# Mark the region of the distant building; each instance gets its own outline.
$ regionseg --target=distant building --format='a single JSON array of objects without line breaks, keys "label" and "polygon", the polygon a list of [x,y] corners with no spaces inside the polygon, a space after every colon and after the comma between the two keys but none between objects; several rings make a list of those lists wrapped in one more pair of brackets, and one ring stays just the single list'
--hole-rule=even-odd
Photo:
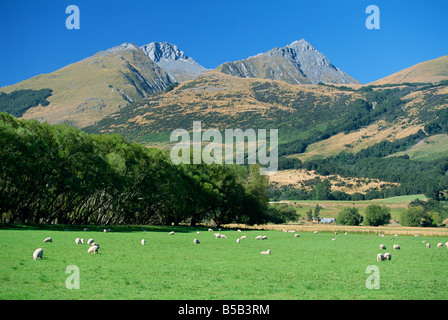
[{"label": "distant building", "polygon": [[320,221],[320,223],[333,223],[335,222],[335,218],[322,218]]}]

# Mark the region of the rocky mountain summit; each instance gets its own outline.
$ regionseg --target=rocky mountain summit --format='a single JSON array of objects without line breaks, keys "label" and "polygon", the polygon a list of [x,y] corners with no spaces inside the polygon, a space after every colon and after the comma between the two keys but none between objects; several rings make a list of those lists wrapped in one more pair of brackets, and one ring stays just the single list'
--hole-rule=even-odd
[{"label": "rocky mountain summit", "polygon": [[274,48],[265,53],[259,54],[240,61],[224,63],[215,70],[234,76],[246,78],[259,78],[285,81],[292,84],[318,84],[319,82],[328,83],[341,84],[360,83],[332,64],[325,55],[320,52],[304,39],[301,39],[281,48]]},{"label": "rocky mountain summit", "polygon": [[173,81],[179,82],[193,79],[200,74],[207,70],[207,69],[200,65],[193,59],[187,55],[175,45],[165,42],[152,42],[148,44],[141,47],[141,48],[155,63],[169,74]]}]

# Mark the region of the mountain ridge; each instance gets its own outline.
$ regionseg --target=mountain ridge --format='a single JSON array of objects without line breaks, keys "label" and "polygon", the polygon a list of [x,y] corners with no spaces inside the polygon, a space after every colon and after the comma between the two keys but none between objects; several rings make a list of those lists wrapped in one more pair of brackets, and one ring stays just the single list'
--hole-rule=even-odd
[{"label": "mountain ridge", "polygon": [[244,78],[259,78],[285,81],[292,84],[317,84],[321,82],[325,83],[346,84],[352,83],[356,84],[360,83],[332,64],[326,56],[313,47],[310,43],[303,39],[301,39],[281,48],[277,47],[270,50],[265,53],[260,53],[242,60],[231,62],[227,62],[220,65],[215,70],[231,75]]},{"label": "mountain ridge", "polygon": [[176,45],[166,42],[152,42],[148,44],[140,47],[152,60],[169,74],[174,82],[180,82],[193,79],[202,73],[209,70],[200,65],[192,58],[186,55],[184,51],[180,50]]}]

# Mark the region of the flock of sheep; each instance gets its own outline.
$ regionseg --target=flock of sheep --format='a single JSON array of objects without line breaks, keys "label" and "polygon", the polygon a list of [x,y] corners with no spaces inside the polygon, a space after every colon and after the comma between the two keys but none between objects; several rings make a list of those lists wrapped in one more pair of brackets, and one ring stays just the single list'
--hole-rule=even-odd
[{"label": "flock of sheep", "polygon": [[[385,253],[384,255],[380,253],[378,253],[377,256],[377,261],[391,260],[393,258],[392,257],[391,253]],[[400,245],[396,244],[393,245],[393,250],[400,250]],[[382,250],[386,250],[387,249],[385,245],[384,244],[380,244],[379,248]],[[440,242],[440,243],[437,244],[438,249],[439,248],[443,247],[444,244]],[[430,243],[427,243],[425,247],[430,248]],[[399,236],[396,234],[395,234],[392,239],[394,239]],[[379,235],[380,237],[384,237],[384,234],[380,233]],[[448,250],[448,242],[446,242],[445,245],[447,248]],[[423,240],[422,243],[426,243],[427,242]],[[418,237],[418,235],[415,235],[415,237]]]},{"label": "flock of sheep", "polygon": [[[93,238],[87,239],[87,244],[90,246],[87,251],[87,253],[92,253],[97,254],[101,245],[95,242]],[[380,253],[377,254],[377,261],[392,260],[392,254],[388,252],[384,254]],[[34,251],[33,256],[33,260],[43,259],[43,248],[39,248]],[[295,230],[283,230],[283,232],[288,233],[294,233],[294,237],[301,237]],[[214,233],[215,238],[218,239],[222,238],[227,239],[226,235],[219,233]],[[267,235],[259,235],[255,237],[255,240],[267,240]],[[76,245],[84,244],[84,238],[76,238],[75,241]],[[248,239],[246,235],[245,235],[235,239],[238,244],[242,240]],[[53,242],[53,238],[49,237],[43,240],[44,243]],[[444,245],[448,248],[448,241],[444,244],[440,242],[437,245],[438,249]],[[400,245],[394,243],[393,250],[400,250]],[[271,249],[260,252],[262,254],[271,254]],[[380,244],[379,248],[382,250],[386,250],[386,246],[384,244]],[[195,238],[193,241],[194,244],[200,244],[199,240]],[[141,245],[145,245],[147,240],[143,239],[141,241]],[[104,233],[111,232],[111,229],[104,229]],[[170,231],[168,235],[175,235],[174,231]],[[430,248],[430,243],[427,243],[425,247]],[[384,234],[380,233],[379,236],[384,238]],[[395,239],[399,235],[393,235],[395,236],[391,239]],[[85,227],[84,231],[89,231],[89,229]],[[210,232],[213,232],[212,228],[207,230]],[[318,233],[318,231],[314,231],[314,235]],[[198,230],[196,234],[201,234]],[[241,232],[241,230],[239,229],[236,231]],[[336,236],[339,233],[335,232]],[[349,234],[346,231],[345,235]],[[331,240],[336,240],[336,237]],[[426,243],[424,240],[422,243]],[[419,235],[415,235],[416,237]]]},{"label": "flock of sheep", "polygon": [[[95,242],[93,238],[91,238],[87,240],[87,244],[90,246],[87,251],[87,253],[92,253],[97,254],[99,250],[100,246],[99,244]],[[35,250],[33,254],[33,258],[34,260],[43,259],[43,248],[39,248]],[[76,238],[75,240],[75,244],[79,245],[80,244],[84,244],[84,239],[82,238]],[[50,237],[48,237],[43,240],[44,243],[53,242],[53,239]],[[104,233],[111,232],[111,229],[104,229]],[[89,229],[85,227],[84,231],[89,231]],[[144,244],[143,241],[145,240],[142,240],[142,244]]]}]

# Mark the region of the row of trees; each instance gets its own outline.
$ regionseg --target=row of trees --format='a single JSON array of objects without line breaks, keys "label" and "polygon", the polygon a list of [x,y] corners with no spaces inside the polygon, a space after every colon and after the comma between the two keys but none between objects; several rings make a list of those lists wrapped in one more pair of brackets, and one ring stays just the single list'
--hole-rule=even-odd
[{"label": "row of trees", "polygon": [[373,204],[368,206],[367,205],[364,216],[361,215],[358,208],[354,207],[349,208],[345,208],[340,212],[338,214],[335,220],[336,224],[347,225],[359,225],[361,224],[371,226],[379,226],[384,225],[389,223],[391,219],[390,208]]},{"label": "row of trees", "polygon": [[[417,227],[436,227],[441,226],[446,215],[446,211],[441,204],[433,200],[423,201],[417,199],[411,202],[406,210],[403,211],[400,216],[400,223],[402,226]],[[335,221],[337,224],[354,226],[359,225],[377,226],[389,224],[391,218],[390,209],[387,207],[374,204],[367,206],[364,216],[360,214],[359,209],[355,207],[349,208],[345,208],[340,212],[339,212]]]},{"label": "row of trees", "polygon": [[177,224],[183,222],[194,224],[204,221],[212,221],[218,225],[231,222],[238,222],[251,224],[267,222],[276,212],[268,209],[266,190],[268,186],[267,176],[260,176],[257,166],[246,167],[237,165],[173,165],[166,152],[129,142],[119,135],[90,135],[75,128],[62,125],[50,125],[32,120],[19,120],[5,113],[0,113],[0,223],[89,224]]}]

